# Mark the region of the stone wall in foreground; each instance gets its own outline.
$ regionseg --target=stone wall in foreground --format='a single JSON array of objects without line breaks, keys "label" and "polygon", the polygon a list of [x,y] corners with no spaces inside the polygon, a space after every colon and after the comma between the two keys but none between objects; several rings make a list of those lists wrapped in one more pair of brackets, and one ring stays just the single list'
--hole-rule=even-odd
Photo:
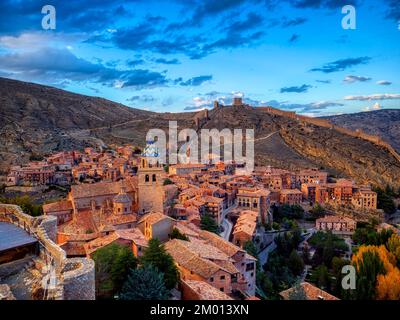
[{"label": "stone wall in foreground", "polygon": [[92,259],[72,258],[69,259],[64,268],[63,276],[64,280],[64,300],[95,300],[95,264]]},{"label": "stone wall in foreground", "polygon": [[87,258],[67,258],[64,250],[54,242],[57,234],[57,218],[48,216],[33,217],[25,214],[19,206],[6,204],[0,204],[0,221],[9,222],[23,229],[38,240],[40,249],[39,256],[43,262],[42,272],[46,273],[43,278],[49,281],[43,281],[42,287],[48,294],[46,295],[47,299],[62,300],[95,300],[95,277],[94,260]]}]

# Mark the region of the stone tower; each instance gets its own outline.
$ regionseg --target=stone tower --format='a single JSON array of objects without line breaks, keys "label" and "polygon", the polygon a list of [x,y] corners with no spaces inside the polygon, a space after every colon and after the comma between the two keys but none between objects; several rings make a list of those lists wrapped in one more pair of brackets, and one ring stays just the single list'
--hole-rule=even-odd
[{"label": "stone tower", "polygon": [[163,181],[164,171],[162,165],[157,162],[156,164],[153,164],[144,157],[143,157],[140,162],[138,170],[138,192],[139,210],[139,214],[144,214],[151,211],[163,213]]}]

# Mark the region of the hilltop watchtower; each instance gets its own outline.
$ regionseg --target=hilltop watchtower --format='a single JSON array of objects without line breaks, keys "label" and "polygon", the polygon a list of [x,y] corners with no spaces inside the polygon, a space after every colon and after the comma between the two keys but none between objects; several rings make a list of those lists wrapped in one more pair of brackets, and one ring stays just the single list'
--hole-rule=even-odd
[{"label": "hilltop watchtower", "polygon": [[233,100],[233,106],[243,106],[243,102],[242,97],[234,97]]}]

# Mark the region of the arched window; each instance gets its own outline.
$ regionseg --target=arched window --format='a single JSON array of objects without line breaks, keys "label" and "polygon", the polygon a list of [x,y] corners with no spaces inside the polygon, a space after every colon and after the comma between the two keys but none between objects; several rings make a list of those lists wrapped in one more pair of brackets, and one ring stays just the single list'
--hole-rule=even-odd
[{"label": "arched window", "polygon": [[156,182],[156,174],[153,174],[152,177],[152,181],[155,182]]},{"label": "arched window", "polygon": [[150,179],[148,174],[146,174],[145,177],[145,182],[149,182]]}]

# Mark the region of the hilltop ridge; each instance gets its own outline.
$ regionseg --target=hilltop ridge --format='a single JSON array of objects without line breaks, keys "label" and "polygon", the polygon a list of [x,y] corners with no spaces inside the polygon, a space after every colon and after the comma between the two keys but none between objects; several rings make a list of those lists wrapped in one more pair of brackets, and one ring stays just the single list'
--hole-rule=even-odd
[{"label": "hilltop ridge", "polygon": [[42,155],[60,150],[81,149],[86,146],[100,146],[129,143],[144,146],[147,131],[152,128],[168,129],[169,121],[177,121],[179,129],[186,128],[200,129],[251,128],[255,130],[255,148],[257,164],[277,166],[290,169],[312,167],[323,167],[335,175],[353,177],[358,183],[370,183],[383,186],[387,184],[400,187],[400,162],[390,145],[374,136],[344,129],[324,119],[309,118],[268,107],[254,107],[242,104],[238,101],[231,106],[216,105],[213,109],[207,111],[178,113],[157,113],[132,108],[100,98],[85,96],[50,87],[8,79],[0,78],[0,170],[7,171],[10,165],[28,161],[31,154]]}]

